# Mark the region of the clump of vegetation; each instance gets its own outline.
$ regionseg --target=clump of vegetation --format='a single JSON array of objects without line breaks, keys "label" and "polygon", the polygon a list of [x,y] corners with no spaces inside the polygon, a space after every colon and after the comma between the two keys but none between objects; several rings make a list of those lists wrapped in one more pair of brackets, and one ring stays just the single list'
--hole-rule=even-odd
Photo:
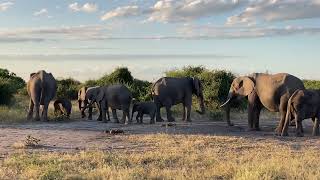
[{"label": "clump of vegetation", "polygon": [[25,88],[26,83],[25,82],[23,79],[17,76],[13,73],[8,71],[7,69],[0,69],[0,105],[8,105],[11,103],[14,96],[19,90],[20,89]]},{"label": "clump of vegetation", "polygon": [[[203,91],[206,107],[207,105],[208,110],[212,111],[213,117],[222,117],[221,111],[220,106],[227,98],[229,91],[230,86],[235,76],[233,73],[227,71],[221,70],[210,70],[205,68],[201,66],[188,66],[181,69],[173,70],[166,72],[166,76],[171,77],[196,77],[200,79],[203,85]],[[243,102],[234,102],[233,106],[241,109],[246,107],[245,101]],[[193,101],[194,105],[196,105],[197,101]]]},{"label": "clump of vegetation", "polygon": [[72,100],[76,100],[78,97],[78,90],[80,89],[81,83],[78,81],[71,78],[69,78],[65,79],[57,80],[57,97],[60,98],[64,98]]},{"label": "clump of vegetation", "polygon": [[306,89],[320,90],[320,81],[316,80],[305,80],[303,81]]}]

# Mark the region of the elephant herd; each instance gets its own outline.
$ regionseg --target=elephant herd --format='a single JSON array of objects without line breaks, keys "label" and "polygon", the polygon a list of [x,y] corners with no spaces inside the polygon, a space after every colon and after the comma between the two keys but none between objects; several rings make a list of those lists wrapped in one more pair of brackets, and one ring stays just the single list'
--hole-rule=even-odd
[{"label": "elephant herd", "polygon": [[[288,136],[288,126],[294,123],[296,127],[296,136],[303,136],[302,120],[310,118],[314,121],[313,135],[319,135],[320,101],[320,91],[312,90],[306,90],[302,81],[298,78],[292,75],[284,73],[274,74],[255,73],[251,75],[238,77],[233,80],[230,88],[228,97],[225,103],[221,107],[225,108],[227,115],[227,121],[229,126],[233,125],[230,119],[230,104],[234,99],[248,98],[248,126],[249,130],[256,131],[260,131],[259,121],[260,113],[263,108],[273,112],[280,112],[280,118],[279,124],[276,130],[277,135]],[[164,77],[153,83],[151,92],[154,101],[146,102],[137,102],[133,99],[133,95],[127,87],[121,84],[117,84],[105,86],[87,87],[82,87],[78,93],[78,107],[81,113],[82,118],[86,117],[85,109],[88,109],[88,119],[92,120],[92,113],[94,106],[99,110],[99,116],[97,120],[105,122],[110,121],[109,109],[111,111],[115,123],[121,123],[130,124],[136,111],[138,113],[136,117],[137,123],[143,123],[143,115],[150,115],[150,124],[164,121],[161,117],[160,110],[163,106],[166,110],[168,122],[176,121],[172,114],[171,107],[178,104],[183,104],[183,121],[191,122],[191,116],[192,96],[195,95],[199,101],[199,108],[198,113],[205,114],[205,107],[203,91],[203,85],[199,79],[190,77],[180,78]],[[27,118],[32,119],[35,109],[35,120],[47,120],[48,104],[55,98],[57,87],[56,81],[52,74],[42,70],[36,73],[32,73],[27,84],[28,93],[30,97],[29,110]],[[63,114],[69,117],[72,107],[70,100],[64,99],[57,99],[54,103],[55,113]],[[121,121],[118,120],[117,114],[117,110],[122,110],[123,114]],[[41,119],[40,116],[40,106],[42,106]],[[132,110],[130,114],[130,106],[132,106]]]}]

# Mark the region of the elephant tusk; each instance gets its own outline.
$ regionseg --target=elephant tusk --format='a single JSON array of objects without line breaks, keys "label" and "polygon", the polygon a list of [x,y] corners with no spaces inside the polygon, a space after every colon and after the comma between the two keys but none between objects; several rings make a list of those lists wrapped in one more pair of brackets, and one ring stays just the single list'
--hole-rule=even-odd
[{"label": "elephant tusk", "polygon": [[231,98],[229,98],[225,103],[220,106],[220,108],[222,108],[228,104],[230,102]]}]

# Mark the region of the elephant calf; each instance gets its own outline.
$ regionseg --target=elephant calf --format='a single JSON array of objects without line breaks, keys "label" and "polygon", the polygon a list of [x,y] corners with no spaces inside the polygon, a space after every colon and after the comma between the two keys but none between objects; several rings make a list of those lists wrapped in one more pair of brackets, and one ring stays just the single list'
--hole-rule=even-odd
[{"label": "elephant calf", "polygon": [[156,105],[154,102],[148,101],[150,102],[138,102],[133,104],[131,120],[132,121],[133,116],[135,112],[139,112],[138,113],[136,117],[137,123],[143,124],[143,116],[144,114],[148,114],[149,115],[151,119],[150,120],[150,124],[154,124],[155,122],[155,118],[157,106]]},{"label": "elephant calf", "polygon": [[72,108],[72,104],[70,100],[66,99],[63,99],[61,98],[54,101],[54,110],[55,114],[58,114],[67,116],[69,119],[71,112]]},{"label": "elephant calf", "polygon": [[292,119],[293,120],[294,119],[296,126],[296,135],[299,136],[303,136],[303,132],[302,121],[305,119],[312,118],[312,119],[314,123],[313,131],[313,135],[315,136],[319,135],[319,129],[320,107],[320,90],[296,90],[289,100],[288,102],[287,113],[285,123],[282,132],[281,136],[287,136],[288,134],[288,127]]}]

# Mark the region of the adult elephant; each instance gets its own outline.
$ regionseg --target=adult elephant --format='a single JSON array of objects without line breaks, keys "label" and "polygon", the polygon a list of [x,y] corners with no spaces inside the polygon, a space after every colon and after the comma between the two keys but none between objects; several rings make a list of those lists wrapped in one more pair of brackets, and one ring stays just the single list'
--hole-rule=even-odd
[{"label": "adult elephant", "polygon": [[159,122],[163,121],[160,114],[160,108],[165,106],[167,114],[167,118],[169,122],[175,121],[174,117],[172,116],[171,107],[178,104],[183,104],[183,121],[191,121],[190,115],[192,103],[192,95],[195,94],[198,98],[200,106],[201,111],[197,111],[198,113],[203,114],[205,113],[205,108],[203,94],[203,87],[199,79],[197,78],[186,77],[182,78],[163,77],[154,83],[152,89],[152,93],[157,109],[156,121]]},{"label": "adult elephant", "polygon": [[40,72],[30,74],[30,78],[27,84],[27,89],[29,97],[30,95],[29,109],[27,118],[28,120],[32,119],[34,110],[35,108],[35,120],[40,120],[39,111],[40,113],[40,105],[43,106],[42,110],[41,119],[46,121],[48,118],[47,116],[48,108],[50,101],[55,97],[57,89],[57,84],[55,79],[51,73],[48,73],[43,70],[39,71]]},{"label": "adult elephant", "polygon": [[[127,123],[125,124],[131,123],[130,114],[130,106],[132,99],[132,94],[129,89],[125,86],[120,84],[115,84],[117,85],[111,85],[88,89],[86,93],[86,98],[85,98],[88,102],[90,107],[93,103],[97,102],[100,113],[99,117],[105,122],[107,122],[107,120],[110,120],[109,111],[108,112],[109,106],[112,110],[113,116],[115,119],[115,123],[119,123],[116,113],[116,110],[122,110],[123,112],[122,122]],[[106,114],[108,115],[108,119],[106,118]]]},{"label": "adult elephant", "polygon": [[248,97],[248,122],[249,130],[260,130],[259,125],[259,120],[261,109],[264,107],[272,112],[280,112],[280,121],[276,131],[277,134],[281,134],[285,119],[287,108],[287,104],[289,99],[294,92],[298,89],[305,89],[303,82],[298,78],[292,75],[286,73],[272,74],[255,73],[249,76],[245,76],[239,77],[234,79],[231,85],[228,97],[226,101],[221,107],[227,106],[227,118],[228,124],[231,124],[230,119],[230,103],[234,98],[241,97]]}]

